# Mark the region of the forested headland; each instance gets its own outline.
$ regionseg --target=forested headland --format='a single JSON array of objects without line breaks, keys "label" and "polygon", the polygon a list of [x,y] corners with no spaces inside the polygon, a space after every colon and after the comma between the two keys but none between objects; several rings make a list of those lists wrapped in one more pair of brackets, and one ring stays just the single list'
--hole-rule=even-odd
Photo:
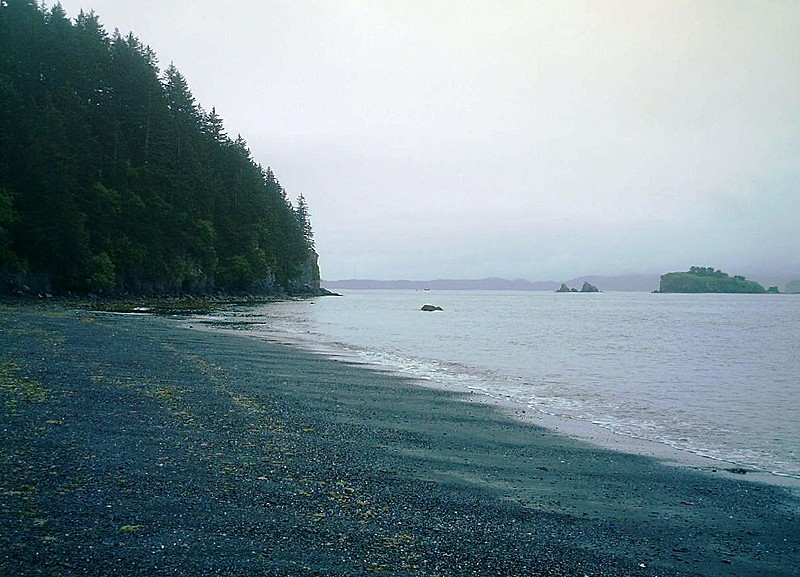
[{"label": "forested headland", "polygon": [[186,79],[173,64],[161,70],[155,53],[132,34],[105,31],[97,14],[82,12],[72,21],[58,3],[49,9],[32,0],[1,0],[0,5],[0,292],[94,293],[108,295],[145,295],[243,293],[263,294],[308,292],[319,289],[319,274],[307,204],[301,194],[293,204],[271,170],[254,161],[243,137],[230,138],[216,109],[206,110],[195,100]]}]

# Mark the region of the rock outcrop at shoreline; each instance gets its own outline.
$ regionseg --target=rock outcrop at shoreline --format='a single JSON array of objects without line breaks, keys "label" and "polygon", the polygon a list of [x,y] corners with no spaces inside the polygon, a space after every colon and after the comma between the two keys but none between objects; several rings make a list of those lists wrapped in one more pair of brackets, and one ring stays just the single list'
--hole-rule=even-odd
[{"label": "rock outcrop at shoreline", "polygon": [[580,290],[573,288],[568,287],[566,283],[562,283],[560,288],[555,292],[560,293],[595,293],[600,292],[598,288],[585,280]]}]

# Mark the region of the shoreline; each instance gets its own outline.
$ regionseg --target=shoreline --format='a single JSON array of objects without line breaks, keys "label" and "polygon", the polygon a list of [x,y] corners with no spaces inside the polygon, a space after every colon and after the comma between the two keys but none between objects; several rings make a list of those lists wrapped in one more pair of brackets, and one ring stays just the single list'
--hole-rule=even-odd
[{"label": "shoreline", "polygon": [[726,477],[773,485],[789,489],[800,495],[800,478],[751,467],[733,461],[712,457],[657,441],[621,434],[592,422],[566,418],[531,409],[513,400],[495,397],[482,393],[476,393],[474,398],[470,397],[467,401],[487,404],[499,407],[517,420],[546,428],[567,437],[587,442],[606,450],[647,457],[656,459],[665,464]]},{"label": "shoreline", "polygon": [[484,391],[463,387],[432,384],[425,380],[420,380],[419,386],[464,394],[464,401],[484,404],[498,408],[516,420],[544,428],[568,438],[586,442],[605,450],[653,458],[665,464],[729,478],[768,484],[788,489],[800,496],[800,478],[763,469],[754,468],[750,465],[722,458],[714,457],[654,440],[623,434],[593,422],[546,413],[510,398],[493,395]]},{"label": "shoreline", "polygon": [[742,478],[725,478],[663,464],[655,459],[606,450],[511,418],[501,407],[462,402],[465,395],[421,387],[410,379],[284,345],[224,333],[181,328],[180,319],[51,308],[0,307],[0,387],[2,419],[0,430],[0,574],[34,575],[353,575],[620,576],[793,575],[800,561],[797,526],[800,501],[791,491]]},{"label": "shoreline", "polygon": [[800,495],[800,478],[763,469],[755,468],[749,465],[721,458],[714,457],[654,440],[621,434],[592,422],[550,414],[528,406],[511,398],[491,394],[482,390],[459,385],[450,385],[407,374],[400,368],[365,361],[357,356],[340,350],[319,346],[311,341],[285,334],[281,335],[226,327],[224,324],[239,324],[235,321],[226,323],[188,317],[181,324],[191,329],[222,333],[266,342],[298,347],[313,354],[318,354],[328,358],[361,364],[377,371],[407,379],[420,387],[458,394],[463,401],[497,407],[516,420],[544,428],[568,438],[584,441],[602,449],[653,458],[667,464],[729,478],[769,484],[789,489]]}]

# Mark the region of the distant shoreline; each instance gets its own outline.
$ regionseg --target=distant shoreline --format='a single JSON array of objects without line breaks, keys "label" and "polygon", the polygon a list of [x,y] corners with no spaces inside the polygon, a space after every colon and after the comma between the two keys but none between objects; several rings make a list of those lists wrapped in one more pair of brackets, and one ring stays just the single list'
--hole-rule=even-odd
[{"label": "distant shoreline", "polygon": [[563,282],[571,286],[580,286],[585,282],[598,286],[599,290],[649,292],[659,287],[659,275],[627,275],[613,277],[593,276],[585,276],[564,281],[530,281],[523,279],[486,278],[482,279],[438,279],[425,281],[403,280],[392,280],[350,279],[320,282],[323,287],[333,290],[347,289],[358,290],[378,290],[382,289],[397,290],[502,290],[525,291],[556,291]]},{"label": "distant shoreline", "polygon": [[[321,286],[330,290],[486,290],[531,291],[556,291],[564,283],[571,287],[580,287],[585,281],[597,287],[602,291],[639,292],[654,292],[659,290],[661,275],[657,274],[611,276],[593,275],[580,276],[562,281],[531,281],[524,279],[511,279],[495,277],[472,279],[393,280],[359,279],[322,280]],[[765,286],[778,286],[781,291],[800,274],[779,276],[771,275],[750,275],[756,278]]]}]

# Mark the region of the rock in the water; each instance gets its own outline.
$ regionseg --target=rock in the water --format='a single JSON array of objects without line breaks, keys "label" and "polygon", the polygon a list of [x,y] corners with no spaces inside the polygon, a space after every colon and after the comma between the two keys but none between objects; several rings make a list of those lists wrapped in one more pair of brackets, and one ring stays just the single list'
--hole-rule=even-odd
[{"label": "rock in the water", "polygon": [[566,283],[562,283],[561,287],[555,292],[562,293],[566,293],[571,292],[569,287],[567,287]]},{"label": "rock in the water", "polygon": [[582,287],[579,291],[583,293],[594,292],[600,292],[598,288],[595,286],[587,282],[584,282]]},{"label": "rock in the water", "polygon": [[443,311],[442,307],[434,305],[428,304],[426,304],[421,307],[421,311],[431,312],[434,311]]}]

